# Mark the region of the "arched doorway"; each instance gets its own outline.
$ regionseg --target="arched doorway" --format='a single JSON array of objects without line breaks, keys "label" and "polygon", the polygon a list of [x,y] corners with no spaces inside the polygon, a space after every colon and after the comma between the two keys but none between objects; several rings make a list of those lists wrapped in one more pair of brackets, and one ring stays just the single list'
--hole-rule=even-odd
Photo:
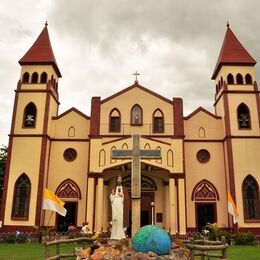
[{"label": "arched doorway", "polygon": [[[141,209],[140,220],[141,226],[152,224],[152,214],[154,214],[154,210],[152,213],[152,208],[151,203],[154,202],[155,194],[155,192],[157,189],[156,183],[154,182],[152,178],[148,177],[149,176],[142,175],[141,178]],[[131,197],[131,175],[129,175],[123,178],[123,185],[128,188],[129,192],[129,197]],[[130,203],[130,209],[129,213],[130,225],[127,231],[127,235],[131,235],[131,218],[132,214],[131,209],[131,200]]]},{"label": "arched doorway", "polygon": [[81,199],[81,193],[79,187],[74,181],[70,179],[66,179],[59,185],[56,191],[57,196],[65,201],[65,203],[64,207],[66,208],[67,212],[66,216],[62,216],[58,214],[56,214],[56,222],[57,230],[61,232],[67,232],[69,224],[70,225],[77,226],[77,220],[78,204],[78,200]]},{"label": "arched doorway", "polygon": [[217,212],[216,201],[219,200],[219,196],[217,191],[214,185],[210,182],[204,179],[195,185],[195,186],[192,193],[192,201],[195,201],[195,211],[197,231],[200,231],[206,227],[204,226],[208,223],[213,223],[217,222]]}]

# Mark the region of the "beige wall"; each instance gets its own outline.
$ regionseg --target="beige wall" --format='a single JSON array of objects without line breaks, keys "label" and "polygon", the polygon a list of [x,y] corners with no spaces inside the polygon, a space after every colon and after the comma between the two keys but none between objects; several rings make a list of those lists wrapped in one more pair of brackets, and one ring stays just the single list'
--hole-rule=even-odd
[{"label": "beige wall", "polygon": [[[35,214],[37,198],[38,179],[40,162],[41,146],[42,139],[35,137],[36,138],[30,137],[32,138],[14,138],[13,145],[11,161],[9,177],[7,199],[6,203],[5,222],[4,220],[5,225],[16,225],[35,226]],[[31,193],[30,200],[29,217],[28,221],[11,221],[11,214],[13,202],[13,198],[14,186],[16,181],[22,173],[26,173],[29,178],[31,182]]]},{"label": "beige wall", "polygon": [[240,215],[239,220],[239,225],[246,227],[260,227],[260,223],[244,223],[244,214],[242,194],[242,185],[243,181],[249,174],[253,176],[256,180],[260,187],[260,154],[259,150],[260,146],[260,139],[237,139],[233,140],[232,139],[233,151],[234,171],[235,179],[236,199],[237,203],[238,211]]},{"label": "beige wall", "polygon": [[[217,190],[219,194],[220,199],[217,203],[217,221],[220,227],[228,227],[227,216],[227,201],[226,184],[224,163],[223,150],[223,142],[205,142],[201,143],[197,142],[189,142],[185,144],[185,157],[186,179],[186,191],[187,213],[187,226],[192,228],[196,227],[195,218],[195,202],[191,200],[192,192],[196,184],[202,180],[205,179],[209,181],[214,185]],[[205,149],[209,151],[210,155],[210,160],[206,163],[201,163],[197,160],[196,155],[200,149]]]},{"label": "beige wall", "polygon": [[[101,125],[100,134],[115,134],[109,132],[109,116],[111,111],[115,108],[119,110],[121,114],[121,134],[131,134],[135,133],[144,134],[152,134],[152,118],[154,111],[158,108],[160,108],[164,115],[165,131],[164,133],[158,133],[161,135],[173,134],[173,105],[141,89],[137,88],[134,88],[108,101],[101,104],[100,121]],[[143,111],[143,126],[130,126],[131,108],[136,104],[140,105]]]}]

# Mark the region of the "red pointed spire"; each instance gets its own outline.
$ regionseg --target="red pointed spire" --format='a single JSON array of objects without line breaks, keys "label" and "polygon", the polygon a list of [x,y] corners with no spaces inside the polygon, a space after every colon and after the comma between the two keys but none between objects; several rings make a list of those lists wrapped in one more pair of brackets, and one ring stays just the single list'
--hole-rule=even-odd
[{"label": "red pointed spire", "polygon": [[58,67],[52,48],[51,44],[47,27],[47,21],[44,28],[34,43],[24,56],[19,60],[19,64],[22,65],[44,64],[52,64],[58,76],[61,77],[61,74]]},{"label": "red pointed spire", "polygon": [[225,36],[219,56],[211,79],[215,79],[217,74],[219,71],[222,65],[254,65],[257,63],[256,62],[253,58],[247,51],[240,42],[230,28],[229,23],[227,23],[227,28]]}]

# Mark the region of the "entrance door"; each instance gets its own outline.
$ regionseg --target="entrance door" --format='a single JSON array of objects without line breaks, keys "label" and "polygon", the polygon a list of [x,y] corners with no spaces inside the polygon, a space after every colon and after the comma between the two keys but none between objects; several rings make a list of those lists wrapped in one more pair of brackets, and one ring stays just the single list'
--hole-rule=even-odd
[{"label": "entrance door", "polygon": [[66,202],[64,206],[67,210],[67,213],[65,217],[61,216],[62,215],[57,214],[57,227],[58,231],[63,232],[67,232],[68,228],[68,227],[71,223],[74,227],[75,226],[77,225],[76,221],[77,209],[77,202]]},{"label": "entrance door", "polygon": [[155,201],[154,200],[154,193],[152,192],[142,192],[141,201],[141,218],[140,223],[141,221],[141,227],[147,225],[152,224],[152,211],[151,202]]},{"label": "entrance door", "polygon": [[197,227],[198,231],[200,231],[204,228],[207,223],[212,223],[216,222],[216,204],[214,203],[197,203],[196,206]]}]

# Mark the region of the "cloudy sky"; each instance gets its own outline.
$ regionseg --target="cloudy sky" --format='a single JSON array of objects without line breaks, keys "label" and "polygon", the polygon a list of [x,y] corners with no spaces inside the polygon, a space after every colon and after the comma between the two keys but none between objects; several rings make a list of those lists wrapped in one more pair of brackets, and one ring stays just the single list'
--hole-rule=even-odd
[{"label": "cloudy sky", "polygon": [[[15,88],[19,78],[20,66],[17,62],[31,46],[43,28],[46,20],[49,24],[48,28],[55,56],[63,76],[59,83],[60,103],[60,114],[73,106],[89,116],[91,96],[100,96],[104,98],[133,84],[134,80],[133,74],[136,70],[140,73],[139,80],[140,84],[170,99],[174,97],[182,97],[184,102],[184,112],[186,116],[200,105],[213,112],[215,86],[211,77],[223,40],[226,29],[226,21],[230,22],[232,30],[255,59],[260,61],[260,0],[220,0],[216,1],[202,0],[103,0],[0,0],[0,23],[1,27],[0,48],[0,95],[1,101],[0,112],[0,144],[7,144],[10,128]],[[258,64],[256,70],[259,79],[260,73]]]}]

